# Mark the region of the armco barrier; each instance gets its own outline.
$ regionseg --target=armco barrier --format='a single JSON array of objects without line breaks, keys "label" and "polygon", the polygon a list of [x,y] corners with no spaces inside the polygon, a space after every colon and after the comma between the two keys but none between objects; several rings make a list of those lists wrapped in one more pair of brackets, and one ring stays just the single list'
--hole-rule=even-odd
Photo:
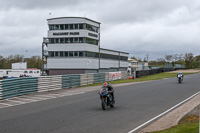
[{"label": "armco barrier", "polygon": [[105,81],[109,81],[109,73],[105,73]]},{"label": "armco barrier", "polygon": [[0,79],[0,99],[2,99],[2,81]]},{"label": "armco barrier", "polygon": [[62,88],[70,88],[70,83],[71,85],[70,81],[71,83],[70,76],[71,75],[62,75]]},{"label": "armco barrier", "polygon": [[30,77],[25,78],[20,78],[4,80],[0,81],[2,82],[2,88],[1,86],[2,90],[2,94],[1,98],[3,99],[12,97],[17,96],[28,94],[36,92],[38,92],[38,83],[37,85],[38,80],[37,77]]},{"label": "armco barrier", "polygon": [[38,92],[48,91],[62,89],[62,76],[58,75],[59,76],[49,76],[39,77],[38,80]]},{"label": "armco barrier", "polygon": [[[97,83],[102,83],[106,81],[109,81],[109,73],[91,73],[87,74],[76,74],[68,75],[48,76],[35,77],[19,78],[3,80],[0,80],[0,99],[10,98],[11,97],[18,96],[31,93],[38,92],[42,92],[47,91],[56,90],[64,88],[76,87],[86,85]],[[127,72],[121,72],[121,79],[126,79],[127,77]]]},{"label": "armco barrier", "polygon": [[80,74],[72,74],[74,75],[70,75],[71,82],[70,83],[70,87],[75,87],[80,86]]},{"label": "armco barrier", "polygon": [[88,85],[88,75],[86,74],[81,74],[80,77],[80,86]]},{"label": "armco barrier", "polygon": [[128,75],[129,74],[125,71],[126,72],[121,72],[121,79],[127,79]]},{"label": "armco barrier", "polygon": [[90,84],[94,84],[94,73],[87,74],[88,76],[88,86]]},{"label": "armco barrier", "polygon": [[81,84],[81,80],[80,79],[81,75],[79,74],[75,74],[71,75],[62,75],[62,84],[61,82],[62,88],[67,88],[80,86]]}]

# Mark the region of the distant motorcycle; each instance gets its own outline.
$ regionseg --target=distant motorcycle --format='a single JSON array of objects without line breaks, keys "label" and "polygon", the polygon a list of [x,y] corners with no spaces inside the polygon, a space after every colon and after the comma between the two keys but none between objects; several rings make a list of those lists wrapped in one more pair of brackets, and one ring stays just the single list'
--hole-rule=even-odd
[{"label": "distant motorcycle", "polygon": [[178,79],[178,83],[182,83],[183,80],[183,76],[182,75],[178,75],[177,77]]},{"label": "distant motorcycle", "polygon": [[115,99],[114,101],[110,93],[109,92],[108,88],[104,87],[103,86],[99,93],[101,101],[101,105],[103,110],[107,110],[105,109],[110,106],[110,107],[114,107],[115,101]]}]

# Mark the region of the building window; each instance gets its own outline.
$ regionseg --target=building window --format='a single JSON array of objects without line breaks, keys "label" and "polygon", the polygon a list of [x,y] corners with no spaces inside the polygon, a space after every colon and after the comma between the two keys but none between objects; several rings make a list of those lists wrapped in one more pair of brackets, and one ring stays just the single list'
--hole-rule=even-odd
[{"label": "building window", "polygon": [[58,57],[59,56],[59,52],[55,52],[55,57]]},{"label": "building window", "polygon": [[83,38],[79,38],[79,43],[83,43]]},{"label": "building window", "polygon": [[69,38],[69,43],[74,43],[73,38]]},{"label": "building window", "polygon": [[49,30],[54,30],[54,25],[49,25]]},{"label": "building window", "polygon": [[90,52],[86,52],[86,56],[88,57],[92,57],[97,58],[98,57],[98,53]]},{"label": "building window", "polygon": [[63,57],[64,55],[62,50],[60,53],[60,57]]},{"label": "building window", "polygon": [[83,24],[79,24],[79,29],[83,29]]},{"label": "building window", "polygon": [[78,39],[79,40],[78,38],[74,38],[75,42],[75,43],[79,43]]},{"label": "building window", "polygon": [[64,30],[64,25],[60,25],[60,30]]},{"label": "building window", "polygon": [[65,43],[64,38],[60,38],[60,43]]},{"label": "building window", "polygon": [[49,53],[49,57],[54,57],[54,52],[47,52]]},{"label": "building window", "polygon": [[73,51],[69,51],[69,57],[73,57]]},{"label": "building window", "polygon": [[65,43],[68,43],[68,38],[65,38]]},{"label": "building window", "polygon": [[59,30],[59,25],[54,25],[54,30]]},{"label": "building window", "polygon": [[86,43],[97,45],[98,45],[98,40],[93,39],[89,38],[86,38]]},{"label": "building window", "polygon": [[73,25],[75,26],[75,29],[78,29],[78,24]]},{"label": "building window", "polygon": [[69,29],[68,24],[65,24],[65,30],[68,30]]},{"label": "building window", "polygon": [[74,57],[78,57],[78,52],[76,50],[74,53]]},{"label": "building window", "polygon": [[55,43],[60,43],[59,38],[54,39],[56,40]]},{"label": "building window", "polygon": [[68,58],[68,52],[64,52],[66,58],[67,56]]},{"label": "building window", "polygon": [[91,31],[99,33],[98,32],[98,28],[94,26],[87,24],[86,25],[86,29]]},{"label": "building window", "polygon": [[73,24],[68,25],[70,26],[70,30],[74,29],[73,26]]},{"label": "building window", "polygon": [[85,52],[80,51],[79,53],[79,57],[84,57],[85,56]]}]

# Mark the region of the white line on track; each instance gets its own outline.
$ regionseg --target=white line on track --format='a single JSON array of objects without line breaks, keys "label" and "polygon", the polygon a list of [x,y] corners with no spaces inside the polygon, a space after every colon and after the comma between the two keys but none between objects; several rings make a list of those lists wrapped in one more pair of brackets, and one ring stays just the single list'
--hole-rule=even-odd
[{"label": "white line on track", "polygon": [[[70,93],[72,94],[68,93],[55,94],[39,95],[32,96],[22,97],[14,97],[14,99],[28,100],[30,100],[26,102],[22,101],[24,102],[20,101],[11,99],[6,99],[3,101],[7,101],[16,102],[20,104],[15,104],[11,105],[13,104],[1,103],[0,101],[0,104],[5,105],[7,107],[19,105],[29,103],[40,101],[51,99],[58,98],[58,97],[71,96],[86,93],[84,92],[79,92],[75,93]],[[4,107],[0,107],[1,108],[6,108]]]},{"label": "white line on track", "polygon": [[155,117],[144,123],[132,130],[127,133],[133,133],[139,129],[145,126],[151,122],[164,115],[176,108],[182,104],[188,101],[197,95],[200,94],[200,91],[196,93],[190,97],[179,103],[166,111]]},{"label": "white line on track", "polygon": [[[31,97],[29,98],[24,97],[20,97],[17,99],[28,100],[31,102],[32,101],[38,101],[40,100],[31,99]],[[29,103],[28,101],[27,103]]]},{"label": "white line on track", "polygon": [[10,104],[4,103],[0,103],[1,104],[8,106],[13,106]]},{"label": "white line on track", "polygon": [[36,96],[32,96],[28,98],[39,100],[43,100],[50,99],[50,97],[42,97]]},{"label": "white line on track", "polygon": [[6,101],[17,102],[18,103],[25,104],[25,102],[18,101],[14,100],[6,99]]}]

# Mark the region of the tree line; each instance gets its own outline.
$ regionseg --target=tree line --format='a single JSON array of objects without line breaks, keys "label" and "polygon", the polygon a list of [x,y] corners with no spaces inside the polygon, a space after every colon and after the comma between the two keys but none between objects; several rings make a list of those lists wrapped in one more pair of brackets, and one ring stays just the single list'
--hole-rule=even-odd
[{"label": "tree line", "polygon": [[[194,68],[200,68],[200,55],[196,56],[195,57],[193,53],[187,53],[183,54],[175,54],[165,55],[164,58],[157,58],[157,60],[150,60],[149,63],[150,66],[156,66],[165,67],[166,64],[172,64],[172,66],[175,66],[175,64],[184,65],[186,66],[184,67],[189,69]],[[131,57],[132,59],[136,59],[135,57]],[[139,61],[141,61],[143,60],[139,59]],[[142,61],[147,61],[145,59]]]},{"label": "tree line", "polygon": [[24,55],[11,55],[7,57],[4,57],[0,55],[0,69],[11,69],[12,63],[23,62],[27,62],[27,68],[36,68],[41,69],[42,65],[42,58],[39,56],[33,56],[29,58],[25,58]]}]

